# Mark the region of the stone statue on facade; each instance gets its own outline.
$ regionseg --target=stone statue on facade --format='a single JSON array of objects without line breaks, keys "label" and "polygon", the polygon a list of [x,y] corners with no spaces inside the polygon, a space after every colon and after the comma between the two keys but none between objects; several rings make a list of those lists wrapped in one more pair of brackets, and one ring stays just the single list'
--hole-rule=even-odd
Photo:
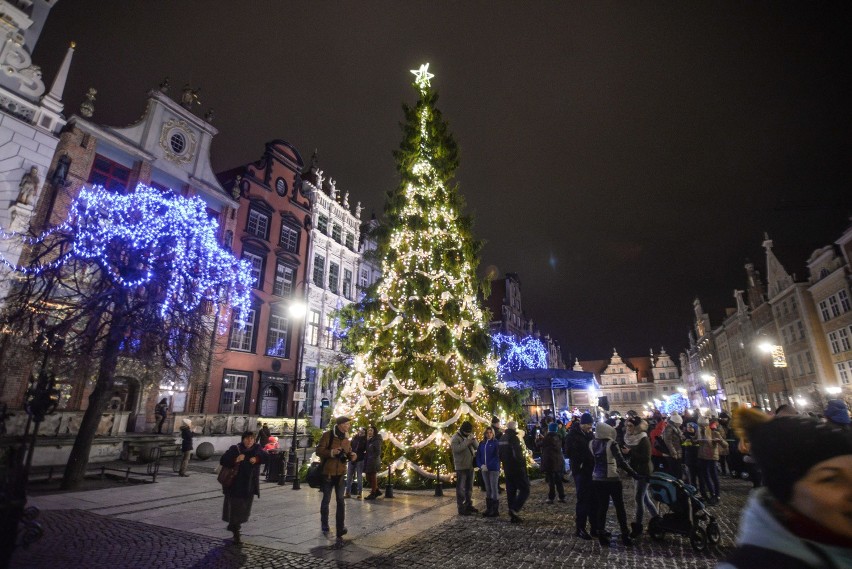
[{"label": "stone statue on facade", "polygon": [[165,94],[166,93],[168,92],[170,84],[168,75],[159,85],[159,91]]},{"label": "stone statue on facade", "polygon": [[343,206],[348,209],[349,207],[349,191],[346,191],[344,195],[343,202]]},{"label": "stone statue on facade", "polygon": [[355,217],[359,219],[360,219],[362,210],[362,206],[360,201],[358,201],[355,210]]},{"label": "stone statue on facade", "polygon": [[97,90],[91,86],[87,91],[84,101],[80,104],[80,114],[84,117],[89,118],[93,116],[94,111],[94,107],[95,95],[97,94]]},{"label": "stone statue on facade", "polygon": [[241,196],[242,191],[241,186],[241,180],[242,178],[239,174],[235,179],[234,183],[231,190],[231,194],[234,200],[238,200]]},{"label": "stone statue on facade", "polygon": [[34,199],[39,180],[38,175],[38,169],[36,166],[32,166],[29,172],[26,172],[22,177],[19,186],[19,192],[17,200],[17,203],[25,205],[31,205],[31,201]]},{"label": "stone statue on facade", "polygon": [[214,110],[211,108],[207,110],[207,111],[204,115],[204,120],[209,123],[212,123],[214,119]]},{"label": "stone statue on facade", "polygon": [[329,194],[331,198],[331,199],[336,201],[337,197],[336,181],[332,178],[330,179],[329,180]]},{"label": "stone statue on facade", "polygon": [[192,107],[197,104],[200,105],[200,89],[192,89],[190,85],[186,84],[182,91],[180,103],[182,106],[188,110],[192,110]]}]

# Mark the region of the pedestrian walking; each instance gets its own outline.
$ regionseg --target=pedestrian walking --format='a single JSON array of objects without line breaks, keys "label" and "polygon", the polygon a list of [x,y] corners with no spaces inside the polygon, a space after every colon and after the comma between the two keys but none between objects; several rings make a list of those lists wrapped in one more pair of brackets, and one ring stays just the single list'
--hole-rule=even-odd
[{"label": "pedestrian walking", "polygon": [[335,423],[331,430],[325,432],[320,439],[315,450],[317,455],[323,460],[322,472],[323,478],[321,489],[323,495],[320,508],[321,524],[321,530],[327,537],[330,531],[329,524],[329,508],[332,490],[335,494],[336,504],[336,541],[335,545],[339,547],[343,545],[343,537],[348,531],[345,525],[345,508],[344,491],[345,477],[347,470],[347,462],[356,458],[355,454],[351,452],[351,446],[347,436],[352,421],[346,416],[340,416],[335,419]]},{"label": "pedestrian walking", "polygon": [[690,484],[697,487],[699,470],[697,461],[699,444],[698,439],[698,423],[690,422],[687,423],[683,432],[683,442],[681,443],[683,462],[683,466],[686,471],[684,474],[686,481]]},{"label": "pedestrian walking", "polygon": [[697,462],[699,477],[699,485],[702,499],[711,505],[717,505],[720,500],[720,490],[718,474],[716,468],[719,457],[720,448],[727,448],[727,442],[718,432],[711,428],[708,418],[701,416],[698,420],[698,449]]},{"label": "pedestrian walking", "polygon": [[647,435],[647,422],[638,416],[626,421],[625,446],[625,451],[629,458],[629,463],[631,467],[638,475],[634,480],[635,519],[631,526],[630,538],[635,539],[642,535],[643,528],[643,521],[645,507],[652,518],[659,515],[657,508],[647,492],[650,476],[653,470],[650,441]]},{"label": "pedestrian walking", "polygon": [[479,444],[476,455],[476,465],[480,470],[481,476],[486,489],[486,510],[482,513],[482,517],[499,517],[499,492],[498,488],[500,471],[499,450],[499,445],[494,435],[494,428],[486,427],[483,440]]},{"label": "pedestrian walking", "polygon": [[472,494],[474,470],[474,459],[478,446],[478,442],[473,434],[473,425],[468,421],[464,421],[455,435],[451,438],[450,447],[452,452],[454,468],[456,475],[456,493],[458,514],[464,516],[479,512],[472,504]]},{"label": "pedestrian walking", "polygon": [[370,494],[363,499],[367,500],[373,500],[383,495],[382,491],[378,488],[377,475],[381,468],[381,460],[383,440],[375,425],[371,424],[368,428],[366,434],[366,444],[364,466],[364,471],[371,488]]},{"label": "pedestrian walking", "polygon": [[764,474],[765,487],[752,492],[742,514],[736,548],[726,561],[718,565],[718,569],[749,569],[753,567],[796,568],[834,568],[849,567],[852,557],[852,434],[838,425],[818,422],[806,416],[770,418],[758,410],[742,408],[735,409],[733,425],[741,441],[748,446]]},{"label": "pedestrian walking", "polygon": [[598,538],[601,545],[606,547],[610,546],[610,538],[605,532],[607,510],[611,499],[615,509],[621,532],[621,541],[626,546],[633,545],[628,527],[625,507],[623,499],[623,488],[617,469],[622,469],[635,479],[639,477],[625,460],[615,440],[617,435],[614,427],[600,421],[596,426],[595,438],[590,444],[590,448],[594,457],[593,482],[595,499],[597,503],[598,529]]},{"label": "pedestrian walking", "polygon": [[237,475],[229,487],[223,487],[224,498],[222,520],[228,523],[227,529],[233,533],[233,544],[237,545],[241,544],[240,530],[243,523],[247,522],[250,516],[254,497],[259,497],[259,481],[260,465],[268,461],[268,455],[255,441],[255,432],[247,431],[242,434],[239,444],[231,446],[221,457],[220,464],[223,468],[231,468],[236,466],[238,470]]},{"label": "pedestrian walking", "polygon": [[510,521],[514,523],[522,523],[522,518],[518,515],[530,494],[530,484],[526,464],[526,460],[517,431],[517,422],[510,421],[506,424],[506,429],[498,444],[500,459],[506,480],[506,491]]},{"label": "pedestrian walking", "polygon": [[[594,466],[594,459],[589,445],[594,438],[592,431],[593,421],[591,414],[585,412],[577,421],[573,421],[566,441],[566,445],[569,463],[576,490],[576,503],[575,514],[576,536],[588,541],[598,536],[596,510],[593,495],[592,475]],[[590,522],[591,536],[586,529],[586,521]]]},{"label": "pedestrian walking", "polygon": [[168,410],[168,403],[167,398],[162,398],[159,403],[155,407],[154,411],[155,419],[155,423],[156,423],[154,432],[158,434],[162,434],[162,430],[163,424],[167,418]]},{"label": "pedestrian walking", "polygon": [[356,456],[355,460],[349,462],[347,470],[346,491],[343,498],[349,498],[354,494],[357,499],[361,499],[363,486],[363,474],[366,454],[367,442],[367,434],[365,429],[361,426],[355,436],[350,440],[351,450]]},{"label": "pedestrian walking", "polygon": [[728,413],[723,410],[719,415],[717,430],[720,435],[728,444],[727,448],[720,448],[719,457],[719,466],[720,474],[724,476],[728,475],[730,471],[729,459],[731,448],[731,437],[732,435],[729,422],[730,421],[730,417]]},{"label": "pedestrian walking", "polygon": [[564,456],[562,450],[562,441],[558,433],[558,425],[555,423],[550,423],[548,427],[548,432],[545,436],[541,444],[541,471],[544,473],[549,486],[547,504],[553,504],[558,490],[559,500],[561,503],[565,503],[565,492],[562,477],[564,469]]},{"label": "pedestrian walking", "polygon": [[186,472],[191,456],[194,447],[193,442],[193,433],[191,429],[191,422],[185,419],[180,428],[182,460],[180,465],[179,476],[184,477],[190,476]]}]

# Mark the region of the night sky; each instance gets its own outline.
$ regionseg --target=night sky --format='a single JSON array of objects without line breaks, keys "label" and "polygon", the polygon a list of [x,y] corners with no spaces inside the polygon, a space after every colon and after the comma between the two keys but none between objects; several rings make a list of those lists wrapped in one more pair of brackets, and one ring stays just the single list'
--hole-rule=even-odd
[{"label": "night sky", "polygon": [[70,40],[78,43],[65,95],[66,116],[76,112],[88,86],[98,89],[94,122],[115,126],[133,124],[144,112],[146,93],[169,75],[175,99],[185,82],[201,88],[199,115],[214,108],[213,167],[219,172],[260,158],[266,141],[283,138],[299,149],[306,163],[318,148],[321,168],[367,209],[381,213],[385,192],[398,184],[391,153],[400,143],[401,103],[416,101],[409,70],[429,61],[440,106],[462,150],[457,180],[475,219],[475,235],[486,242],[480,269],[520,274],[525,312],[561,343],[565,358],[604,359],[615,346],[623,356],[646,355],[651,347],[675,354],[685,348],[697,296],[717,326],[735,288],[745,288],[744,261],[750,257],[764,274],[763,231],[774,240],[776,254],[789,271],[805,279],[809,253],[839,238],[852,215],[849,72],[851,20],[842,3],[641,2],[266,2],[133,0],[61,0],[51,13],[32,60],[43,67],[48,88]]}]

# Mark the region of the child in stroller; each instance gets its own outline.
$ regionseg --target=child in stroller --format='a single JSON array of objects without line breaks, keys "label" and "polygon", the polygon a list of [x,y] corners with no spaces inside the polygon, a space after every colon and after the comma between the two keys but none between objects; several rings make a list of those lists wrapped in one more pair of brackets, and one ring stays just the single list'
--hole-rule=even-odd
[{"label": "child in stroller", "polygon": [[720,530],[714,516],[709,513],[699,498],[696,488],[674,477],[662,472],[657,472],[651,475],[649,483],[649,492],[653,500],[667,507],[660,509],[660,515],[651,519],[648,526],[648,531],[653,540],[662,540],[666,533],[673,533],[689,537],[691,545],[695,551],[704,551],[708,544],[718,544],[720,537]]}]

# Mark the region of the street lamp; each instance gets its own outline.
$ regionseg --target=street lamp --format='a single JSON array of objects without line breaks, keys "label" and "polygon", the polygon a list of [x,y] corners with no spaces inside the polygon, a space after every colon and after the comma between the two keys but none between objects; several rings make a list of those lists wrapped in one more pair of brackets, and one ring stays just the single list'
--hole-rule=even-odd
[{"label": "street lamp", "polygon": [[[298,445],[297,434],[299,403],[304,400],[304,394],[299,390],[301,377],[302,354],[304,350],[304,330],[302,330],[302,338],[299,348],[296,353],[294,376],[293,404],[294,408],[293,412],[294,420],[292,440],[288,458],[288,470],[292,473],[294,490],[300,489],[298,470],[298,464],[297,451]],[[302,322],[304,326],[307,305],[303,302],[299,301],[294,301],[289,305],[288,312],[295,322]]]}]

